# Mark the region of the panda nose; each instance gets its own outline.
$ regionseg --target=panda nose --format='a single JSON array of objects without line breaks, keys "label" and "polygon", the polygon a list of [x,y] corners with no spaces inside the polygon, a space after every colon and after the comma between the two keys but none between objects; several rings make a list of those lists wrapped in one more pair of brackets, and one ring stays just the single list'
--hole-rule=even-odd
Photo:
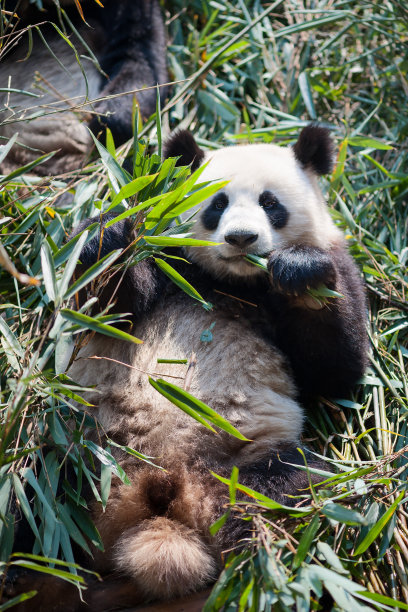
[{"label": "panda nose", "polygon": [[243,248],[247,247],[256,241],[259,235],[251,232],[230,232],[224,236],[226,242],[234,246],[238,247]]}]

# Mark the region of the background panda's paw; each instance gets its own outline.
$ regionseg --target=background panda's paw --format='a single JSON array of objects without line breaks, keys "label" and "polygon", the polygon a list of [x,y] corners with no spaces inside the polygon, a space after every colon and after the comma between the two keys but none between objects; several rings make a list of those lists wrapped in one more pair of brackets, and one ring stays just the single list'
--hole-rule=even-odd
[{"label": "background panda's paw", "polygon": [[294,246],[287,248],[273,251],[269,257],[268,262],[268,268],[271,275],[272,284],[277,291],[287,294],[294,295],[303,295],[308,288],[315,288],[322,284],[326,285],[330,289],[335,289],[336,271],[332,259],[329,252],[318,247],[302,246]]}]

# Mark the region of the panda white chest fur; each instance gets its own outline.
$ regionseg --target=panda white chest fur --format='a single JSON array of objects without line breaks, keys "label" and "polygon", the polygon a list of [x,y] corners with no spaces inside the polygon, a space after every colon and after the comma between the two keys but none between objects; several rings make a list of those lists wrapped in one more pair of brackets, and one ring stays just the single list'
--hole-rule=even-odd
[{"label": "panda white chest fur", "polygon": [[[211,456],[213,460],[240,465],[253,462],[269,451],[298,440],[301,432],[303,418],[301,408],[295,400],[295,388],[287,365],[280,352],[267,340],[255,332],[248,320],[246,309],[258,309],[261,305],[225,305],[220,302],[209,312],[179,292],[168,295],[152,314],[135,326],[134,334],[145,342],[141,345],[125,344],[119,341],[108,341],[100,337],[90,341],[68,373],[78,382],[86,386],[97,385],[97,392],[88,398],[97,406],[95,414],[104,429],[114,438],[119,434],[121,442],[151,456],[170,458],[174,454],[194,455]],[[148,375],[162,378],[183,387],[187,381],[189,392],[213,408],[253,442],[245,443],[225,434],[214,435],[154,390],[148,380]],[[161,364],[156,362],[161,358],[194,360],[192,366]],[[210,342],[202,340],[202,334],[211,327],[212,337]],[[93,355],[108,358],[92,360]]]},{"label": "panda white chest fur", "polygon": [[[132,483],[129,488],[115,480],[106,513],[94,507],[94,518],[104,541],[106,554],[96,553],[95,568],[104,573],[119,572],[126,582],[122,605],[133,605],[145,599],[165,599],[193,591],[214,579],[219,569],[222,550],[232,547],[245,533],[246,526],[228,522],[215,538],[209,537],[209,526],[221,514],[227,491],[209,474],[209,469],[228,477],[234,464],[240,467],[240,482],[286,504],[294,503],[289,496],[308,486],[307,476],[292,466],[302,461],[296,450],[304,421],[300,399],[314,394],[344,395],[361,375],[366,365],[365,298],[359,274],[326,208],[315,178],[331,170],[332,145],[327,130],[311,125],[303,130],[294,148],[281,148],[271,145],[232,147],[204,154],[189,133],[179,131],[166,145],[166,155],[179,157],[179,163],[196,167],[208,160],[201,179],[228,179],[226,187],[201,205],[194,228],[195,237],[220,242],[216,247],[190,248],[184,254],[192,263],[171,262],[214,308],[208,312],[169,281],[149,259],[126,271],[121,289],[107,285],[101,304],[115,291],[117,311],[133,313],[133,333],[145,342],[138,346],[95,336],[79,353],[68,374],[83,385],[96,387],[89,397],[103,429],[116,442],[158,458],[167,473],[150,467],[129,455],[118,454]],[[148,376],[164,378],[182,387],[219,412],[252,441],[246,443],[223,433],[214,435],[159,394],[148,383]],[[112,249],[130,244],[132,225],[128,219],[105,229],[101,252],[98,237],[88,243],[81,254],[82,266],[89,266]],[[317,308],[311,305],[306,290],[324,284],[344,296]],[[243,259],[248,253],[268,259],[268,274]],[[157,364],[157,358],[190,359],[195,366]],[[203,342],[202,332],[212,328],[212,341]],[[94,219],[84,221],[75,232],[85,229]],[[308,464],[317,465],[311,456]]]}]

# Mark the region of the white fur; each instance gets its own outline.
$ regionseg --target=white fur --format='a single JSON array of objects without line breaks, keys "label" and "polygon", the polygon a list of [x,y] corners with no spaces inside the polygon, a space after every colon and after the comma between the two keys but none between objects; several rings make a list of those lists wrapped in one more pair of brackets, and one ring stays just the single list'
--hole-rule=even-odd
[{"label": "white fur", "polygon": [[[224,461],[227,455],[237,465],[242,466],[264,456],[268,451],[299,439],[303,421],[302,409],[295,400],[295,389],[280,352],[244,322],[245,316],[232,318],[216,310],[209,312],[183,294],[164,301],[134,330],[135,335],[145,341],[141,346],[96,336],[81,351],[69,372],[74,380],[84,386],[97,386],[97,392],[87,394],[87,399],[96,406],[92,409],[105,431],[117,431],[124,435],[128,445],[149,455],[167,457],[211,452],[215,460]],[[187,370],[185,365],[158,364],[156,359],[165,356],[177,359],[190,357],[192,350],[196,355],[196,364],[190,386],[190,392],[216,410],[253,441],[246,444],[230,436],[216,436],[153,390],[149,383],[147,374],[156,374],[182,387]],[[201,333],[215,322],[212,343],[205,343],[200,340]],[[103,356],[122,362],[123,366],[114,361],[88,359],[94,355]]]},{"label": "white fur", "polygon": [[[245,261],[239,248],[225,242],[225,235],[234,230],[239,230],[258,234],[258,240],[250,246],[247,252],[263,256],[278,248],[299,244],[328,248],[340,239],[341,234],[333,223],[314,175],[310,172],[304,170],[296,160],[291,148],[279,147],[275,145],[260,144],[228,147],[212,152],[206,152],[204,162],[209,162],[201,177],[202,181],[221,180],[230,180],[229,184],[221,190],[228,196],[229,203],[222,216],[218,227],[213,231],[207,230],[202,223],[201,214],[198,215],[194,230],[196,237],[222,243],[219,247],[189,248],[189,253],[193,260],[220,277],[234,275],[249,277],[263,273],[260,269]],[[266,190],[272,192],[285,207],[289,213],[289,219],[285,227],[278,229],[273,228],[264,209],[259,204],[259,195]],[[199,206],[202,212],[212,202],[212,197]]]},{"label": "white fur", "polygon": [[127,575],[131,576],[136,584],[146,597],[162,598],[166,599],[182,595],[190,591],[198,590],[216,576],[215,563],[199,536],[192,530],[182,524],[163,517],[143,522],[141,527],[126,531],[115,545],[115,556],[117,567]]}]

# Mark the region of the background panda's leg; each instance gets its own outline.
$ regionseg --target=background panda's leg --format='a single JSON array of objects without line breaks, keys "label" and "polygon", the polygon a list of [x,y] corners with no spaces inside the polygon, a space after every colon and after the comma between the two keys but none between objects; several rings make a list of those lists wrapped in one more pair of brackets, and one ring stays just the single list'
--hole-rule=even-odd
[{"label": "background panda's leg", "polygon": [[[365,328],[366,314],[365,296],[362,282],[354,261],[343,246],[336,246],[327,251],[313,247],[305,247],[282,250],[270,263],[273,280],[279,287],[281,294],[276,316],[277,344],[288,357],[294,372],[296,382],[302,394],[308,395],[322,394],[332,396],[345,396],[363,374],[367,364],[368,342]],[[304,300],[294,296],[304,294],[307,285],[316,287],[320,282],[342,294],[343,298],[330,299],[322,308],[310,308]]]},{"label": "background panda's leg", "polygon": [[[167,82],[168,78],[165,59],[166,55],[166,42],[163,22],[157,0],[129,0],[119,3],[113,0],[105,2],[102,14],[105,24],[105,30],[110,33],[103,55],[98,57],[101,67],[109,79],[99,96],[107,96]],[[112,113],[107,116],[94,119],[89,127],[95,132],[100,131],[102,125],[108,126],[112,131],[116,144],[120,144],[132,136],[132,116],[133,94],[103,101],[95,105],[95,110],[101,114]],[[156,110],[156,89],[155,88],[136,94],[142,117],[149,117]],[[166,88],[161,88],[160,92],[162,103],[166,95]]]},{"label": "background panda's leg", "polygon": [[[110,277],[99,293],[99,305],[98,309],[105,308],[109,303],[113,303],[109,313],[130,313],[136,318],[140,317],[151,309],[162,293],[166,285],[166,278],[150,258],[130,267],[124,273],[122,270]],[[103,230],[102,243],[100,245],[100,232],[84,246],[80,256],[81,264],[76,267],[75,278],[79,277],[83,272],[101,258],[112,251],[120,248],[125,249],[129,246],[132,240],[132,222],[128,219],[119,222]],[[90,225],[95,222],[100,223],[100,216],[82,221],[71,234],[70,239],[86,229]],[[79,307],[87,300],[86,289],[78,293]],[[104,215],[102,227],[116,215]]]}]

